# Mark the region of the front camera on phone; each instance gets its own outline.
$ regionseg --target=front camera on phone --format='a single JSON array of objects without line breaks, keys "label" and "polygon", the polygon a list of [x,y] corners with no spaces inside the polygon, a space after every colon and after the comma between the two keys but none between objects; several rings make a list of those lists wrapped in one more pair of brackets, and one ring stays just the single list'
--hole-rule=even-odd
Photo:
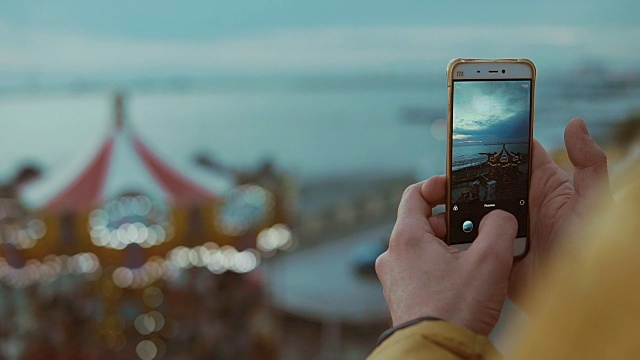
[{"label": "front camera on phone", "polygon": [[504,69],[502,69],[502,74],[505,74],[506,72],[506,70]]}]

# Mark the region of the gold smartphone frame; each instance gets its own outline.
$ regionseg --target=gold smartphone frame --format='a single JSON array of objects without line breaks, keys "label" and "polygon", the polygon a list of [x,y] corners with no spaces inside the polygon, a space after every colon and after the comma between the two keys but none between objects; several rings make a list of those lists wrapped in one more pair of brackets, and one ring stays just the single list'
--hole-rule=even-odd
[{"label": "gold smartphone frame", "polygon": [[[530,67],[531,71],[530,119],[529,126],[529,150],[528,173],[528,184],[529,190],[531,186],[532,155],[533,143],[534,139],[533,135],[535,112],[535,96],[536,68],[534,64],[531,60],[525,58],[507,59],[470,59],[458,58],[450,61],[447,67],[448,110],[447,113],[447,151],[446,168],[446,220],[447,228],[446,243],[450,245],[451,190],[452,153],[453,139],[453,90],[454,72],[456,67],[461,64],[476,64],[480,63],[505,64],[524,64]],[[514,246],[514,258],[522,258],[527,254],[530,244],[531,222],[530,192],[531,191],[527,191],[527,226],[526,237],[524,241],[524,247]],[[452,245],[460,249],[464,249],[469,247],[471,243],[464,243]],[[487,77],[486,81],[496,80]],[[473,78],[479,80],[483,78]]]}]

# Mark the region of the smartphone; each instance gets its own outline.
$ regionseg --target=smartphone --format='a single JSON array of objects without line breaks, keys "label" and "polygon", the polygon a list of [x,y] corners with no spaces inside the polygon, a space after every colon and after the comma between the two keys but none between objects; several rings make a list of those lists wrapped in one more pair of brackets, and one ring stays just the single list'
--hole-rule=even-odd
[{"label": "smartphone", "polygon": [[447,185],[446,215],[448,228],[446,240],[448,244],[461,249],[467,248],[477,236],[481,219],[492,210],[499,209],[512,213],[518,221],[518,231],[514,249],[514,257],[523,257],[529,248],[529,191],[531,168],[531,155],[534,110],[534,95],[536,72],[533,62],[527,59],[506,59],[496,60],[474,59],[454,59],[449,64],[447,70],[449,98],[448,117]]}]

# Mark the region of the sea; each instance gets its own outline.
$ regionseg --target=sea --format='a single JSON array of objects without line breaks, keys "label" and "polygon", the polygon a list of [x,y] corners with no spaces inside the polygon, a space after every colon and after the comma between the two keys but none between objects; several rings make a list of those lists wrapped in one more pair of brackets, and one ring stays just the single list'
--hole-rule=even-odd
[{"label": "sea", "polygon": [[[305,181],[359,174],[370,176],[389,176],[412,173],[417,180],[445,172],[447,89],[445,75],[433,76],[418,74],[397,76],[354,76],[350,75],[277,77],[262,79],[224,79],[195,84],[185,82],[125,86],[125,122],[155,152],[167,162],[187,175],[200,176],[201,172],[194,159],[196,154],[204,153],[232,169],[252,169],[266,159],[274,160],[277,168]],[[0,181],[8,179],[24,163],[36,164],[45,170],[45,178],[61,178],[63,182],[71,181],[91,158],[114,127],[113,96],[118,90],[114,88],[79,88],[51,90],[0,91]],[[640,86],[637,82],[605,89],[599,81],[576,84],[575,78],[541,77],[537,85],[534,134],[549,150],[563,145],[563,128],[572,117],[584,117],[595,138],[608,139],[613,123],[639,110]],[[469,155],[465,161],[476,161],[477,157]]]}]

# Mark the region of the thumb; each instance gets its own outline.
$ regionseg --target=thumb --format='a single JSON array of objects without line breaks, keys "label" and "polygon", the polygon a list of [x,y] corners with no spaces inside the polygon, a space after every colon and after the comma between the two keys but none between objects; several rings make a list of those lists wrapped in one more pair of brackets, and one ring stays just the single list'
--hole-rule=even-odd
[{"label": "thumb", "polygon": [[470,256],[474,259],[483,262],[489,262],[508,273],[513,262],[513,253],[514,241],[517,234],[518,226],[516,218],[511,214],[505,211],[499,210],[494,210],[483,217],[480,224],[478,236],[467,251],[465,256]]},{"label": "thumb", "polygon": [[573,119],[568,124],[565,130],[564,136],[565,144],[569,158],[575,168],[574,175],[574,186],[577,193],[582,196],[588,197],[592,197],[599,194],[602,190],[609,190],[609,183],[607,163],[607,158],[605,153],[597,144],[590,135],[585,123],[583,119]]}]

